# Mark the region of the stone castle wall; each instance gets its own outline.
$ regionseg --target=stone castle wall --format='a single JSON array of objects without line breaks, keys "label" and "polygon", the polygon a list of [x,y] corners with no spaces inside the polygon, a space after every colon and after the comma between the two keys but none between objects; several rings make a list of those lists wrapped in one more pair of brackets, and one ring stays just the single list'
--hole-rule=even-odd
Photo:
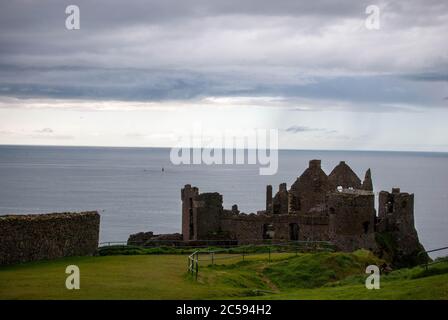
[{"label": "stone castle wall", "polygon": [[[220,220],[221,224],[220,226],[222,231],[228,234],[230,238],[236,240],[240,243],[250,242],[256,240],[268,239],[281,240],[291,240],[291,224],[299,224],[299,218],[297,215],[287,214],[277,214],[273,215],[259,214],[252,214],[248,215],[244,214],[238,214],[234,215],[228,214],[222,216]],[[300,234],[298,230],[296,234]]]},{"label": "stone castle wall", "polygon": [[299,235],[298,240],[303,241],[329,241],[329,219],[327,215],[319,214],[321,215],[312,214],[307,215],[299,215],[299,228],[298,233]]},{"label": "stone castle wall", "polygon": [[392,257],[394,264],[400,266],[413,265],[424,262],[427,257],[426,255],[420,255],[420,252],[425,250],[420,243],[417,231],[414,222],[414,195],[405,192],[401,192],[399,188],[393,188],[391,193],[385,191],[381,191],[379,197],[379,211],[377,228],[382,240],[380,244],[384,254]]},{"label": "stone castle wall", "polygon": [[193,240],[206,239],[213,239],[213,233],[220,229],[220,217],[223,211],[222,201],[223,202],[222,196],[218,193],[202,193],[197,196],[193,202],[193,208],[194,218],[196,221]]},{"label": "stone castle wall", "polygon": [[[371,171],[367,169],[363,182],[344,161],[340,162],[328,176],[322,169],[320,160],[311,160],[308,167],[296,180],[288,191],[286,183],[280,183],[278,192],[274,195],[271,184],[266,187],[266,209],[253,214],[240,213],[236,205],[232,206],[232,210],[224,210],[220,193],[199,193],[198,188],[187,185],[182,189],[182,223],[184,240],[234,240],[240,243],[270,239],[274,240],[331,241],[339,251],[352,251],[363,248],[382,253],[393,247],[393,252],[389,254],[394,262],[405,262],[414,257],[422,250],[414,224],[414,194],[403,193],[396,187],[390,193],[382,191],[379,198],[379,215],[377,216],[374,204],[375,200]],[[409,265],[416,264],[412,260]]]},{"label": "stone castle wall", "polygon": [[329,230],[330,240],[339,249],[345,251],[352,251],[360,248],[364,248],[372,250],[376,250],[375,233],[375,221],[376,213],[374,207],[374,196],[373,192],[361,190],[344,190],[346,191],[332,193],[327,196],[327,202],[329,209]]},{"label": "stone castle wall", "polygon": [[42,260],[48,260],[62,257],[73,256],[94,255],[98,247],[99,235],[100,215],[95,211],[91,212],[73,213],[62,213],[23,215],[12,215],[0,216],[0,265],[5,265]]}]

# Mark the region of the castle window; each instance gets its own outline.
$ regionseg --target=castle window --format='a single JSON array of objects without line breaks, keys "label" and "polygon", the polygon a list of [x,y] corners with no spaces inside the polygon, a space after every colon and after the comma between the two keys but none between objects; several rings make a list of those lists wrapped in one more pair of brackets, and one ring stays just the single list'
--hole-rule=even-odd
[{"label": "castle window", "polygon": [[263,224],[263,239],[273,239],[273,234],[274,234],[273,230],[273,226],[269,224]]},{"label": "castle window", "polygon": [[191,198],[189,198],[189,240],[193,240],[194,238],[194,229],[193,212],[193,199]]},{"label": "castle window", "polygon": [[388,200],[387,204],[386,202],[387,213],[393,213],[394,211],[394,197],[391,195],[389,195]]},{"label": "castle window", "polygon": [[289,226],[289,238],[291,241],[295,241],[299,240],[299,234],[298,236],[299,231],[299,227],[297,223],[290,223]]},{"label": "castle window", "polygon": [[403,201],[401,205],[404,210],[407,206],[407,202],[405,201]]},{"label": "castle window", "polygon": [[387,211],[387,213],[393,213],[393,203],[389,201],[389,203],[388,201],[386,205]]},{"label": "castle window", "polygon": [[335,214],[336,213],[334,208],[332,207],[329,209],[330,213],[331,214]]},{"label": "castle window", "polygon": [[273,205],[273,214],[280,214],[280,204],[276,203]]},{"label": "castle window", "polygon": [[369,229],[369,222],[368,221],[364,222],[363,222],[362,226],[363,224],[364,233],[367,234]]}]

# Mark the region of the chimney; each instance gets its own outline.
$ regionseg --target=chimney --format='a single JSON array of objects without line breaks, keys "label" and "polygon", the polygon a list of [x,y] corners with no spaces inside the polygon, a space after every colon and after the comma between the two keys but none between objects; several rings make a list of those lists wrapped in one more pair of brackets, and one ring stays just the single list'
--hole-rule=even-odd
[{"label": "chimney", "polygon": [[287,184],[285,183],[281,183],[279,186],[279,192],[286,192],[287,190]]},{"label": "chimney", "polygon": [[364,180],[361,187],[363,190],[372,191],[373,191],[373,184],[371,176],[371,172],[370,168],[366,171]]},{"label": "chimney", "polygon": [[266,211],[267,213],[271,213],[272,209],[272,187],[271,185],[267,185],[266,190]]},{"label": "chimney", "polygon": [[309,163],[309,168],[312,169],[317,169],[315,168],[320,169],[321,167],[321,160],[316,160],[315,158],[314,160],[310,160]]},{"label": "chimney", "polygon": [[395,194],[399,194],[400,192],[400,188],[392,188],[392,193]]}]

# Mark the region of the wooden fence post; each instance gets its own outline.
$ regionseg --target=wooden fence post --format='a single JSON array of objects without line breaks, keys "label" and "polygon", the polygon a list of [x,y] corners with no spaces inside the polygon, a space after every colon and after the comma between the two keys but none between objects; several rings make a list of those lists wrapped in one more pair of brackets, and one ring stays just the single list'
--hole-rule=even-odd
[{"label": "wooden fence post", "polygon": [[198,252],[196,255],[196,281],[198,277],[199,265]]}]

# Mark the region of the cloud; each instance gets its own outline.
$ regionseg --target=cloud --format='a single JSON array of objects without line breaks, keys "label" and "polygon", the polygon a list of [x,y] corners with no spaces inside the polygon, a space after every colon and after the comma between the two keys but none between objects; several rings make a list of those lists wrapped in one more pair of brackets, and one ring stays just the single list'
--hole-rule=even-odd
[{"label": "cloud", "polygon": [[276,97],[277,100],[264,101],[271,106],[290,107],[299,100],[315,100],[310,106],[322,105],[322,101],[332,101],[332,105],[358,106],[361,111],[386,110],[388,105],[416,105],[428,108],[441,106],[440,94],[448,73],[448,46],[444,35],[448,33],[447,1],[377,1],[381,10],[382,28],[376,31],[364,29],[365,9],[369,1],[345,1],[317,0],[312,2],[291,0],[276,2],[265,0],[238,1],[234,0],[152,1],[134,0],[126,3],[116,0],[76,1],[81,11],[81,30],[68,32],[65,28],[65,7],[69,2],[43,0],[35,3],[27,1],[14,1],[3,3],[0,15],[0,94],[5,97],[97,101],[125,101],[146,102],[177,101],[194,102],[209,98]]},{"label": "cloud", "polygon": [[338,131],[333,129],[316,128],[312,127],[297,125],[293,125],[295,126],[291,126],[284,130],[287,131],[285,132],[296,134],[306,132],[321,132],[327,134],[333,134],[338,133]]},{"label": "cloud", "polygon": [[295,125],[297,126],[293,126],[289,127],[285,130],[286,132],[295,133],[305,132],[316,131],[324,131],[324,129],[316,128],[312,128],[305,126],[301,126]]},{"label": "cloud", "polygon": [[32,139],[28,141],[47,139],[50,140],[70,140],[76,138],[72,135],[68,134],[57,134],[53,129],[49,128],[44,128],[40,129],[33,130],[27,129],[2,130],[0,130],[0,137],[5,136],[22,139]]},{"label": "cloud", "polygon": [[419,74],[415,74],[407,75],[404,78],[416,81],[438,82],[448,82],[448,74],[446,73],[423,73]]},{"label": "cloud", "polygon": [[46,127],[41,129],[35,130],[33,132],[29,133],[25,131],[20,133],[23,134],[33,139],[40,139],[45,138],[43,139],[60,140],[69,140],[74,139],[74,136],[67,134],[59,134],[57,133],[51,128]]},{"label": "cloud", "polygon": [[44,129],[36,130],[34,131],[37,133],[50,134],[54,133],[53,129],[49,128],[42,128]]}]

